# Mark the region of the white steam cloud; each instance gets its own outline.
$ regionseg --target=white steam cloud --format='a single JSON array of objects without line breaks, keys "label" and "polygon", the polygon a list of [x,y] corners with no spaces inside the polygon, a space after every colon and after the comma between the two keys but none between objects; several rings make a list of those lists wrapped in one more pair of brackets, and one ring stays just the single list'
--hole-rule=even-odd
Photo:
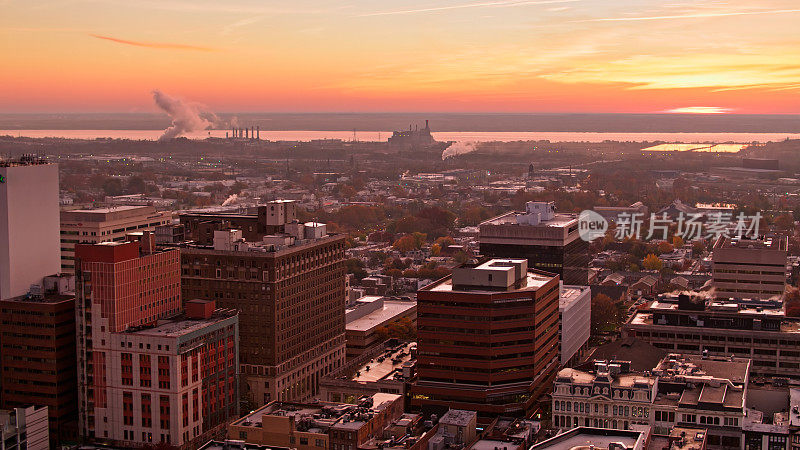
[{"label": "white steam cloud", "polygon": [[170,116],[172,123],[159,138],[159,141],[164,141],[172,139],[186,133],[204,130],[211,128],[218,120],[217,116],[198,103],[186,102],[168,95],[158,90],[152,91],[154,100],[157,106]]},{"label": "white steam cloud", "polygon": [[477,142],[469,141],[462,141],[460,142],[456,142],[451,145],[444,150],[442,154],[442,160],[455,156],[473,152],[477,150]]},{"label": "white steam cloud", "polygon": [[227,206],[233,203],[238,199],[238,195],[236,194],[232,194],[223,202],[221,206]]}]

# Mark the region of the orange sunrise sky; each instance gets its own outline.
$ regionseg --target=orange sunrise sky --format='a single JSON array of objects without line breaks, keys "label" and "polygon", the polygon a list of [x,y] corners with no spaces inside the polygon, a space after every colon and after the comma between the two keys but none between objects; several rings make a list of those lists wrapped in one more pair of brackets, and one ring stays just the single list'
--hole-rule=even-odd
[{"label": "orange sunrise sky", "polygon": [[328,0],[262,1],[236,0],[111,0],[0,0],[0,112],[155,112],[150,92],[155,89],[202,103],[219,112],[282,111],[596,112],[800,113],[800,4],[795,0],[668,1],[522,0],[444,0],[440,1]]}]

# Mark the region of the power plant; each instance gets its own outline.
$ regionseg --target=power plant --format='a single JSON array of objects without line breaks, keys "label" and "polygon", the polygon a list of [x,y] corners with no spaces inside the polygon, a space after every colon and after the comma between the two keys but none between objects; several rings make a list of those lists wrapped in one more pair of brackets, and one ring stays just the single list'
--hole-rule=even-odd
[{"label": "power plant", "polygon": [[226,132],[226,139],[239,139],[260,140],[260,126],[252,127],[249,128],[245,127],[232,127],[230,132]]}]

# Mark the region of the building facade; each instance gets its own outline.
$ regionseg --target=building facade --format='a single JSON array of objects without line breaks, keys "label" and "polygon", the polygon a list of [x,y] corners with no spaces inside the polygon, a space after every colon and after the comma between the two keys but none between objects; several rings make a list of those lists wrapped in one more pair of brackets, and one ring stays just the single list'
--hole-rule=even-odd
[{"label": "building facade", "polygon": [[781,296],[784,292],[786,279],[788,238],[784,236],[779,236],[757,239],[732,239],[721,235],[714,244],[712,257],[713,265],[713,285],[715,289],[715,295],[719,298],[741,298],[764,299]]},{"label": "building facade", "polygon": [[60,215],[61,266],[63,273],[74,273],[75,245],[79,243],[90,244],[102,242],[118,242],[125,241],[127,235],[133,232],[149,231],[153,232],[157,227],[170,224],[172,220],[172,213],[167,211],[157,211],[151,206],[118,206],[108,208],[62,211]]},{"label": "building facade", "polygon": [[549,390],[559,364],[559,276],[528,269],[526,259],[492,259],[479,264],[473,264],[454,269],[452,275],[423,288],[418,293],[418,378],[412,389],[412,408],[431,410],[454,408],[476,411],[483,417],[502,415],[525,415],[531,412],[537,399]]},{"label": "building facade", "polygon": [[0,323],[2,327],[0,355],[2,395],[0,405],[5,409],[9,409],[34,405],[46,406],[49,414],[50,436],[55,444],[60,441],[74,441],[77,437],[77,386],[75,311],[74,293],[67,294],[54,291],[35,298],[26,296],[0,301]]},{"label": "building facade", "polygon": [[238,312],[230,310],[214,310],[214,304],[187,302],[186,314],[182,313],[180,290],[180,256],[178,250],[154,251],[153,235],[145,234],[140,242],[109,242],[92,245],[79,244],[76,248],[76,311],[78,331],[79,399],[79,425],[82,436],[90,441],[113,445],[132,446],[163,442],[185,448],[194,448],[222,430],[230,420],[238,416]]},{"label": "building facade", "polygon": [[22,296],[28,293],[32,285],[41,285],[43,277],[60,273],[58,233],[59,195],[58,166],[33,157],[24,157],[18,160],[0,161],[0,300]]},{"label": "building facade", "polygon": [[257,242],[246,242],[240,230],[217,230],[213,246],[181,246],[182,287],[185,298],[213,299],[221,307],[238,309],[242,312],[240,322],[240,359],[243,382],[242,396],[256,405],[262,405],[274,400],[289,401],[305,401],[317,395],[320,378],[343,364],[345,357],[345,273],[344,262],[345,236],[328,234],[322,224],[306,224],[290,223],[280,227],[284,233],[266,236]]},{"label": "building facade", "polygon": [[560,330],[560,353],[561,365],[565,366],[579,360],[588,344],[591,330],[591,289],[587,286],[578,286],[562,285],[559,300]]},{"label": "building facade", "polygon": [[579,237],[578,220],[576,214],[560,214],[555,212],[554,202],[528,202],[525,212],[509,212],[481,223],[479,237],[480,251],[484,256],[502,258],[527,258],[531,268],[558,274],[566,284],[577,285],[588,285],[589,248],[587,242]]}]

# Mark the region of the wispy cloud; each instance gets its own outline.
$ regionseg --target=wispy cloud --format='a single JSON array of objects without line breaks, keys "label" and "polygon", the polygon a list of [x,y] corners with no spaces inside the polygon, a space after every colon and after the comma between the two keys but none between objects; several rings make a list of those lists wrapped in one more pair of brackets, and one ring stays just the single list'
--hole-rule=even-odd
[{"label": "wispy cloud", "polygon": [[396,15],[417,14],[453,10],[473,8],[511,7],[537,5],[568,3],[574,3],[582,0],[497,0],[488,2],[466,3],[453,5],[423,8],[402,10],[384,11],[360,14],[359,17],[366,17]]},{"label": "wispy cloud", "polygon": [[94,34],[89,34],[89,36],[96,38],[127,45],[150,48],[163,49],[188,50],[191,51],[203,51],[207,52],[216,50],[216,49],[209,47],[173,43],[151,42],[146,42],[126,40],[112,37]]},{"label": "wispy cloud", "polygon": [[573,22],[610,22],[633,21],[673,20],[700,18],[708,18],[738,16],[759,15],[768,15],[789,14],[800,13],[800,9],[781,9],[777,10],[741,11],[700,13],[691,14],[673,15],[634,16],[632,17],[614,17],[587,19],[575,21]]}]

